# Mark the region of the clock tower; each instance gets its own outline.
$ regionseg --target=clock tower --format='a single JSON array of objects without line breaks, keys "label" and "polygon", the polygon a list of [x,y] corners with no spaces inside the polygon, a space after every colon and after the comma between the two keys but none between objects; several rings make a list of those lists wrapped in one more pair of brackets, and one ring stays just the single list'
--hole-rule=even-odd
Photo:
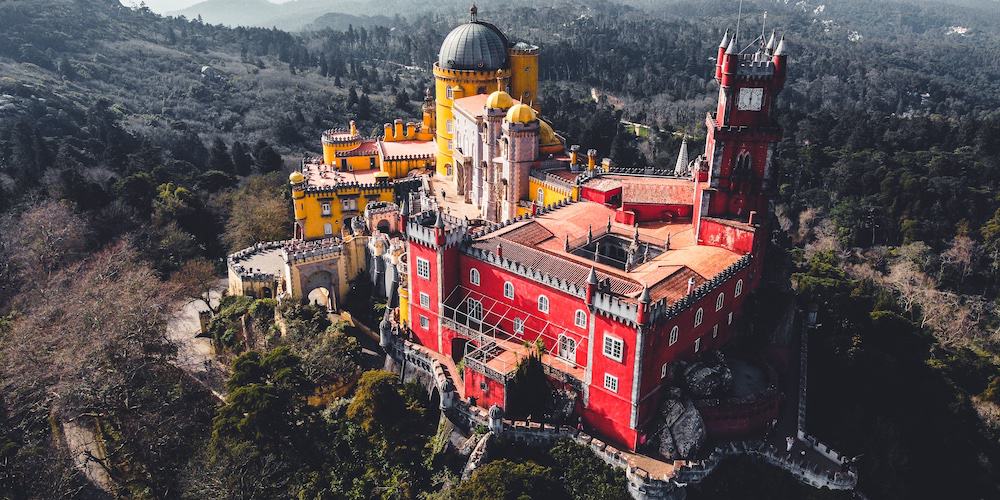
[{"label": "clock tower", "polygon": [[775,100],[785,83],[787,67],[786,43],[783,37],[776,42],[773,32],[767,43],[761,36],[742,49],[737,35],[730,37],[728,30],[719,48],[714,76],[720,85],[717,110],[706,117],[707,136],[704,156],[693,174],[696,183],[694,223],[698,242],[705,245],[732,246],[723,235],[718,235],[719,227],[757,226],[767,221],[772,177],[772,161],[775,145],[781,138],[781,131],[773,117]]}]

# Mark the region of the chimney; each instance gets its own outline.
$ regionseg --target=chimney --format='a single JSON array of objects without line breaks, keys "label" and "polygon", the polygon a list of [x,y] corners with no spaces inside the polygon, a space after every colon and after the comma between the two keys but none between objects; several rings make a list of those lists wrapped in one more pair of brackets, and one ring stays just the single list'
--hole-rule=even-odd
[{"label": "chimney", "polygon": [[592,171],[596,168],[597,154],[597,149],[589,149],[587,153],[588,157],[588,162],[587,167],[588,171]]},{"label": "chimney", "polygon": [[502,258],[503,256],[503,252],[502,243],[498,242],[496,248],[496,253],[498,257]]},{"label": "chimney", "polygon": [[416,124],[412,122],[407,122],[406,125],[406,138],[411,139],[415,136],[416,132]]},{"label": "chimney", "polygon": [[394,119],[394,138],[397,140],[401,140],[404,136],[403,122],[402,119]]},{"label": "chimney", "polygon": [[392,141],[393,132],[392,128],[392,124],[388,123],[385,123],[383,127],[384,127],[384,137],[386,141]]},{"label": "chimney", "polygon": [[612,164],[612,160],[609,158],[603,158],[602,161],[602,170],[605,172],[610,172],[610,171]]},{"label": "chimney", "polygon": [[690,277],[687,282],[687,290],[686,295],[690,295],[692,292],[694,288],[695,281],[694,277]]},{"label": "chimney", "polygon": [[754,224],[754,220],[756,216],[757,212],[754,210],[749,211],[749,216],[747,224],[751,226],[755,225]]},{"label": "chimney", "polygon": [[571,145],[570,148],[570,166],[578,164],[578,151],[580,147],[579,145]]}]

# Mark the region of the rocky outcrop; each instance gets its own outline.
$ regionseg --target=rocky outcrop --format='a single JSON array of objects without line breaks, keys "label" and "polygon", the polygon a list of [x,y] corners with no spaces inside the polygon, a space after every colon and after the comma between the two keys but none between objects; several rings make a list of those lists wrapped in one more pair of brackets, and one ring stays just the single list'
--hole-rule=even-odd
[{"label": "rocky outcrop", "polygon": [[659,443],[659,453],[666,459],[682,459],[694,457],[705,443],[706,435],[704,423],[700,414],[691,401],[683,401],[679,399],[666,399],[661,407],[661,428],[658,435]]},{"label": "rocky outcrop", "polygon": [[704,360],[688,364],[681,372],[681,383],[688,394],[694,399],[716,397],[729,391],[732,386],[733,375],[721,352],[717,352],[712,355],[707,355]]}]

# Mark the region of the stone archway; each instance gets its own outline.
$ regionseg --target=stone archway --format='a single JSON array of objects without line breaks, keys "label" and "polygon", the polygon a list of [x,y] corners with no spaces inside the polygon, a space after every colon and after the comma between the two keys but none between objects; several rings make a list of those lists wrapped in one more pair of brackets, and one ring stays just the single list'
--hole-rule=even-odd
[{"label": "stone archway", "polygon": [[460,362],[464,357],[469,341],[468,339],[461,337],[454,337],[451,341],[451,354],[452,360],[456,363]]},{"label": "stone archway", "polygon": [[328,310],[336,310],[337,306],[337,299],[334,286],[333,275],[328,271],[319,270],[309,274],[303,283],[302,289],[304,298],[307,302],[326,306]]}]

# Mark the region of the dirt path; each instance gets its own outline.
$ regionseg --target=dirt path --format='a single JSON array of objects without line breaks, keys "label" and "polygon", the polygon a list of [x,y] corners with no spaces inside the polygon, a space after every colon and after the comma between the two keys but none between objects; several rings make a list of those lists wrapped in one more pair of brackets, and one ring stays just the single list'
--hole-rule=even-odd
[{"label": "dirt path", "polygon": [[[189,374],[204,385],[221,401],[225,398],[224,382],[227,375],[227,368],[216,360],[214,350],[209,339],[197,337],[200,332],[199,311],[207,310],[206,305],[199,301],[178,302],[175,306],[175,312],[169,320],[167,327],[167,336],[177,344],[178,352],[174,364]],[[226,280],[220,279],[214,288],[211,297],[213,307],[217,305],[227,285]]]}]

